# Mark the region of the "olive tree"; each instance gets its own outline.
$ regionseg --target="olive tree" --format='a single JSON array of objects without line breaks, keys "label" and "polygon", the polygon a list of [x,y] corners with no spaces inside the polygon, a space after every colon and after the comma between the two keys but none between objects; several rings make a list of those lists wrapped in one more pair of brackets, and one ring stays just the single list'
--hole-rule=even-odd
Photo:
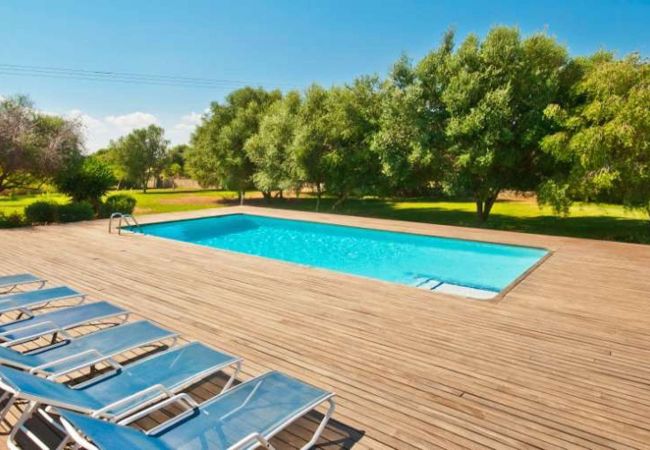
[{"label": "olive tree", "polygon": [[585,75],[575,88],[576,95],[583,100],[570,109],[558,104],[550,105],[545,112],[548,117],[560,124],[561,129],[543,139],[542,148],[570,166],[568,171],[545,183],[541,191],[540,201],[551,204],[557,211],[567,212],[572,199],[577,197],[588,198],[604,191],[614,191],[627,207],[644,209],[650,217],[650,64],[636,55],[631,55],[621,60],[615,60],[611,54],[600,53],[584,62]]},{"label": "olive tree", "polygon": [[295,133],[298,112],[301,104],[301,98],[298,92],[293,91],[288,93],[283,99],[277,101],[270,106],[261,120],[258,131],[245,142],[245,150],[254,167],[252,177],[253,184],[261,191],[266,199],[270,201],[272,191],[279,191],[280,195],[285,190],[299,186],[298,171],[295,156],[291,149]]},{"label": "olive tree", "polygon": [[449,142],[449,156],[453,162],[452,180],[459,189],[468,191],[475,199],[477,216],[481,222],[487,219],[500,192],[505,189],[518,190],[534,189],[541,181],[549,158],[540,148],[539,142],[552,128],[552,122],[544,113],[546,107],[562,98],[563,75],[568,63],[567,50],[549,36],[539,33],[523,39],[516,28],[497,27],[492,29],[482,41],[476,36],[470,34],[448,60],[448,83],[441,98],[449,116],[445,134]]},{"label": "olive tree", "polygon": [[26,187],[34,183],[48,180],[53,176],[70,160],[80,155],[82,147],[81,129],[78,122],[44,114],[36,110],[27,97],[17,96],[0,101],[0,193],[8,189]]},{"label": "olive tree", "polygon": [[132,181],[146,193],[149,180],[158,178],[165,166],[169,141],[164,138],[164,129],[155,125],[151,125],[147,127],[134,130],[111,144],[117,163],[128,180]]},{"label": "olive tree", "polygon": [[240,202],[243,202],[244,192],[251,184],[254,166],[244,147],[248,139],[258,131],[260,122],[268,107],[281,97],[280,91],[267,92],[263,89],[247,87],[235,91],[228,95],[223,105],[215,101],[211,106],[210,112],[204,117],[192,136],[192,144],[186,155],[187,165],[193,176],[204,186],[211,185],[236,189],[239,193]]}]

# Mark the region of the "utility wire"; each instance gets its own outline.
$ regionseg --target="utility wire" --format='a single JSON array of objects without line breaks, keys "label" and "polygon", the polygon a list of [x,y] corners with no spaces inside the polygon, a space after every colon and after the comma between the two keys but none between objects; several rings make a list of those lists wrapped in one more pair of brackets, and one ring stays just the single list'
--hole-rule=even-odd
[{"label": "utility wire", "polygon": [[248,85],[256,85],[263,84],[237,80],[204,78],[168,75],[145,74],[128,72],[122,72],[76,69],[56,67],[19,65],[0,63],[0,75],[17,76],[42,77],[48,78],[106,82],[113,82],[131,84],[137,84],[212,89],[234,88]]}]

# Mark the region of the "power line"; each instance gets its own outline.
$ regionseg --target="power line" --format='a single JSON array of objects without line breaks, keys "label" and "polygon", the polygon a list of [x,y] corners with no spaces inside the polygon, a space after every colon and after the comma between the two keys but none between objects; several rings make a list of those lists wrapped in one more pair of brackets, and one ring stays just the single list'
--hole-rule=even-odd
[{"label": "power line", "polygon": [[257,82],[257,83],[238,80],[205,78],[170,75],[149,74],[95,70],[77,69],[56,67],[7,64],[0,63],[0,75],[39,77],[58,79],[66,79],[88,81],[167,86],[193,88],[212,89],[235,88],[250,85],[260,85],[265,83]]}]

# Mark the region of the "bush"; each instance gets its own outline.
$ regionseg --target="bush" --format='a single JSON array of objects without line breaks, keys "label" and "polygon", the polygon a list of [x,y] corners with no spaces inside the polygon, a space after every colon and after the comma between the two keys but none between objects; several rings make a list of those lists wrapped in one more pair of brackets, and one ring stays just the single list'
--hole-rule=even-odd
[{"label": "bush", "polygon": [[59,206],[56,202],[48,201],[38,201],[28,205],[25,209],[26,222],[29,224],[44,224],[53,223],[58,221]]},{"label": "bush", "polygon": [[76,202],[87,201],[98,207],[102,196],[113,186],[117,183],[117,181],[110,166],[106,163],[93,157],[87,157],[82,160],[76,160],[69,163],[67,167],[58,174],[55,178],[55,184],[60,192],[69,195]]},{"label": "bush", "polygon": [[0,229],[13,228],[20,227],[26,225],[24,217],[18,213],[15,212],[9,215],[5,215],[4,213],[0,212]]},{"label": "bush", "polygon": [[[62,205],[51,201],[38,201],[28,205],[25,209],[26,222],[29,224],[46,224],[58,222],[65,223],[93,219],[95,215],[92,205],[88,202],[74,202]],[[12,218],[15,223],[17,218]]]},{"label": "bush", "polygon": [[80,221],[93,219],[95,215],[93,207],[89,202],[72,202],[58,207],[58,218],[60,222],[64,223]]},{"label": "bush", "polygon": [[105,202],[100,205],[99,216],[105,218],[110,217],[111,213],[118,212],[128,214],[132,213],[136,205],[136,199],[130,195],[122,194],[116,194],[108,197]]}]

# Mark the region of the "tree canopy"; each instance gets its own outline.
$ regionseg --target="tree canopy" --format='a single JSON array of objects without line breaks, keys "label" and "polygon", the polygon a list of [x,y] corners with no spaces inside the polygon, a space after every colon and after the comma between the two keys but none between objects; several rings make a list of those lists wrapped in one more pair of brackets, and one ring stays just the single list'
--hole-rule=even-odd
[{"label": "tree canopy", "polygon": [[294,154],[291,150],[297,123],[297,117],[301,104],[301,98],[299,92],[291,91],[280,100],[275,101],[268,109],[261,120],[258,131],[245,142],[245,150],[254,167],[252,178],[253,183],[263,194],[269,200],[273,191],[282,191],[293,188],[298,188],[299,173]]},{"label": "tree canopy", "polygon": [[8,189],[27,187],[35,182],[49,180],[70,160],[81,154],[82,142],[79,123],[73,121],[44,114],[36,110],[30,100],[22,95],[0,100],[0,193]]},{"label": "tree canopy", "polygon": [[544,159],[538,143],[550,129],[550,123],[544,114],[545,107],[554,102],[561,102],[561,75],[568,62],[567,51],[547,35],[537,34],[522,40],[517,29],[498,27],[491,30],[483,41],[471,34],[448,59],[449,71],[448,84],[441,97],[450,117],[445,133],[449,142],[449,153],[454,165],[452,180],[457,187],[471,193],[477,205],[477,214],[480,220],[486,220],[500,192],[505,189],[518,190],[533,190],[541,179],[541,173],[544,169]]},{"label": "tree canopy", "polygon": [[280,99],[281,95],[279,91],[268,92],[263,89],[246,87],[235,91],[228,95],[224,104],[214,102],[193,135],[191,148],[186,155],[188,167],[193,176],[203,185],[212,185],[235,189],[239,192],[242,199],[244,190],[251,186],[254,167],[244,147],[247,140],[257,132],[262,117],[271,104]]},{"label": "tree canopy", "polygon": [[[246,188],[258,188],[269,202],[289,190],[315,192],[318,210],[323,193],[335,197],[335,207],[351,196],[457,196],[474,200],[477,220],[486,221],[500,193],[504,191],[537,191],[539,203],[551,203],[557,212],[567,212],[574,199],[609,199],[650,212],[650,71],[647,59],[634,54],[620,59],[604,51],[588,57],[571,58],[565,47],[543,32],[524,36],[515,27],[493,27],[484,37],[471,34],[458,44],[452,31],[445,33],[439,45],[417,62],[402,54],[384,79],[374,76],[361,76],[347,84],[325,87],[314,84],[301,92],[245,87],[231,92],[223,101],[213,102],[193,134],[190,146],[178,146],[170,150],[162,129],[156,126],[131,132],[92,157],[110,165],[121,186],[136,185],[146,190],[149,180],[190,174],[202,185],[238,190],[242,202]],[[74,161],[81,148],[77,123],[38,113],[27,100],[18,96],[0,103],[0,190],[51,178],[69,161]]]},{"label": "tree canopy", "polygon": [[555,103],[546,108],[546,116],[558,123],[562,129],[544,137],[541,142],[542,148],[559,160],[568,163],[569,170],[558,174],[544,183],[540,199],[551,204],[559,211],[566,212],[572,198],[591,198],[604,191],[615,191],[623,202],[630,207],[642,208],[650,215],[650,66],[637,55],[631,55],[621,60],[615,60],[612,54],[601,53],[581,62],[586,75],[574,86],[576,96],[584,100],[569,108]]},{"label": "tree canopy", "polygon": [[164,138],[164,130],[160,127],[153,124],[145,128],[137,129],[111,143],[108,153],[113,156],[110,157],[119,168],[124,177],[146,192],[149,181],[159,177],[166,164],[169,141]]}]

